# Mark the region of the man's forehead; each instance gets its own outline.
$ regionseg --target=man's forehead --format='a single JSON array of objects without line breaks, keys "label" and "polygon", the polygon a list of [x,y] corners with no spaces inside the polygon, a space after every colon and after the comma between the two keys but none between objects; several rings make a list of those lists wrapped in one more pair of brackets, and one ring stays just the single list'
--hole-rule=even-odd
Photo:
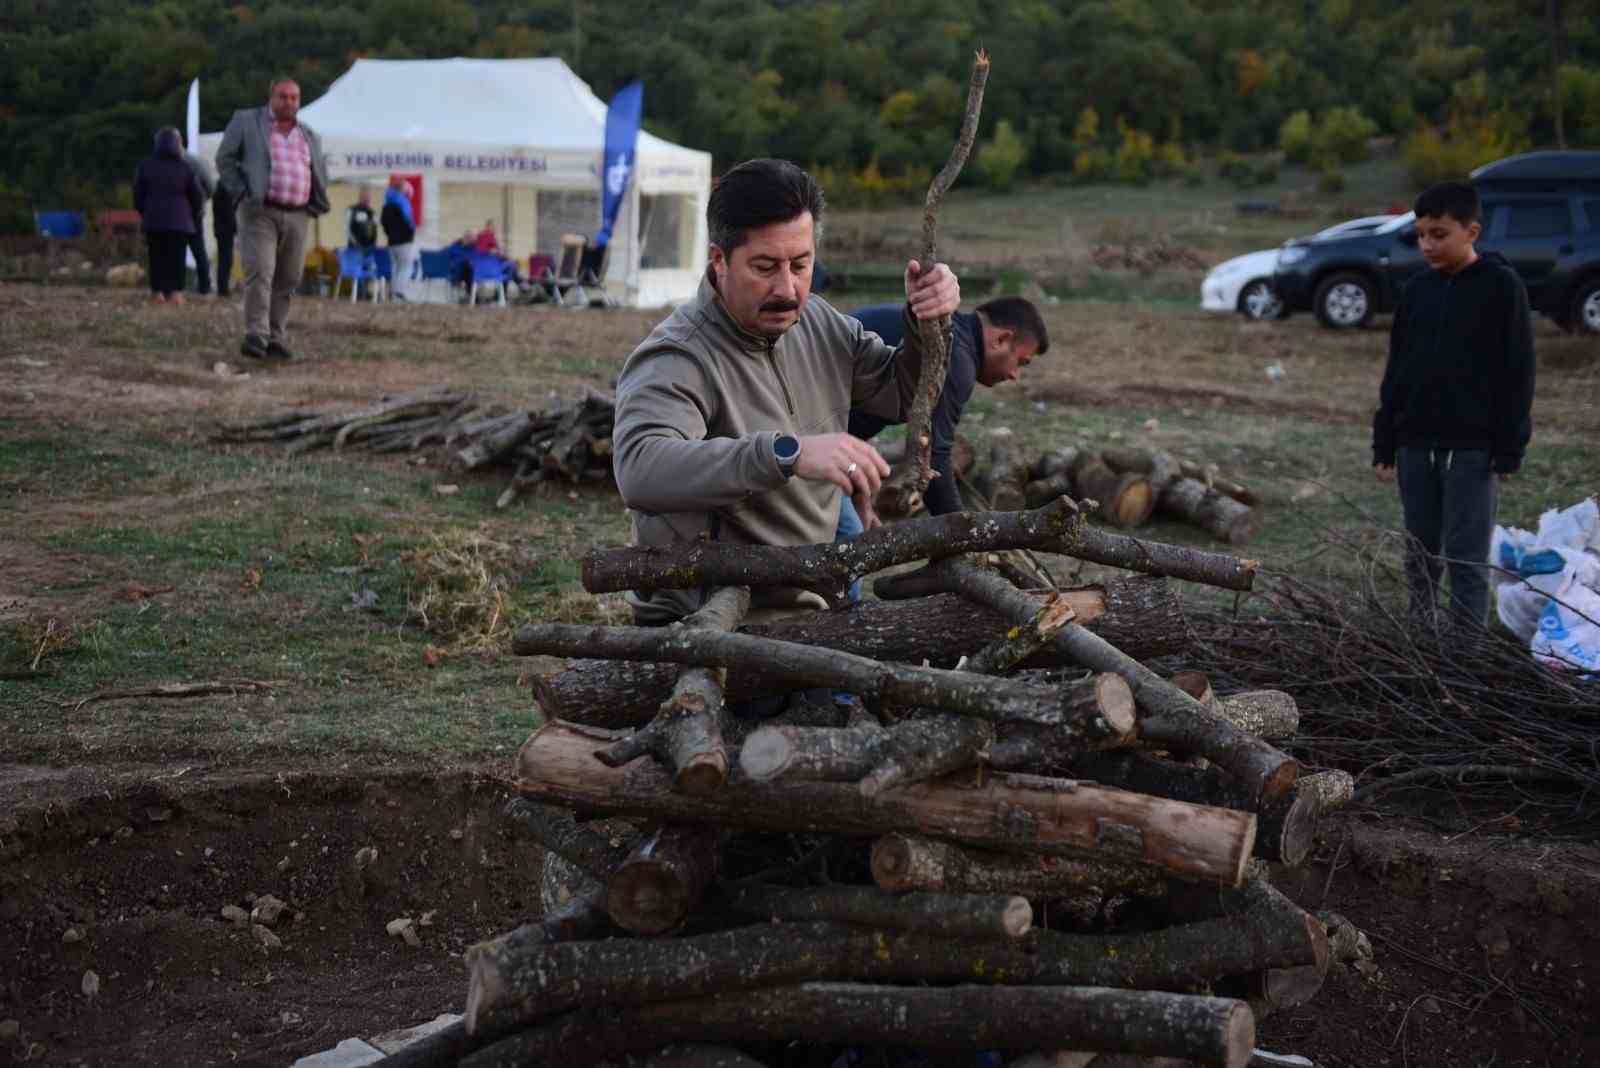
[{"label": "man's forehead", "polygon": [[810,254],[814,251],[814,225],[811,213],[805,212],[795,218],[748,231],[745,241],[738,251],[745,251],[749,259],[761,258],[791,259]]}]

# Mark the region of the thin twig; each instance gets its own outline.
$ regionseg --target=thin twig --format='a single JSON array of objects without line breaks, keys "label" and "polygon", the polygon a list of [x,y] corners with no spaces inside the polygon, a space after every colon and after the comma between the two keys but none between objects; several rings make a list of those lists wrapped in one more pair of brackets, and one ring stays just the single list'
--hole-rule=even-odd
[{"label": "thin twig", "polygon": [[100,691],[86,696],[71,704],[72,711],[76,712],[88,704],[102,701],[143,698],[175,699],[209,695],[270,690],[272,684],[248,679],[237,679],[189,683],[167,684],[151,687],[117,690]]}]

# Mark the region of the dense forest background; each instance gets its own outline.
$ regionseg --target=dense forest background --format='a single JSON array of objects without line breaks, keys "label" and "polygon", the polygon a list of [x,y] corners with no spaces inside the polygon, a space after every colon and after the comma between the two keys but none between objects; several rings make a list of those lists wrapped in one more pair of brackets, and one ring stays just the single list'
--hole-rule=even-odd
[{"label": "dense forest background", "polygon": [[1002,188],[1029,175],[1080,181],[1139,181],[1172,173],[1202,181],[1201,162],[1248,176],[1236,154],[1273,150],[1291,162],[1315,166],[1335,185],[1340,164],[1361,157],[1373,136],[1393,135],[1420,181],[1530,146],[1600,147],[1600,0],[1085,0],[625,0],[353,0],[343,3],[258,0],[0,0],[0,192],[44,206],[94,207],[123,199],[129,174],[160,124],[181,124],[187,84],[202,78],[202,130],[220,129],[234,109],[264,103],[269,76],[290,73],[313,101],[357,58],[562,56],[603,98],[635,76],[645,81],[648,130],[712,152],[718,168],[751,155],[777,154],[825,169],[831,188],[872,196],[921,187],[949,150],[973,50],[981,44],[994,58],[974,179]]}]

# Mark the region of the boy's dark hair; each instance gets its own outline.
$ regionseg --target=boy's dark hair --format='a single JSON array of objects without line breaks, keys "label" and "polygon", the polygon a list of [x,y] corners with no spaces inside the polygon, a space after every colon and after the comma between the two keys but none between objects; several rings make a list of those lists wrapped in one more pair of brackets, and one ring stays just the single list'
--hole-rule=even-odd
[{"label": "boy's dark hair", "polygon": [[1042,355],[1047,352],[1049,345],[1047,328],[1036,306],[1025,298],[1013,296],[995,298],[979,306],[975,309],[995,326],[1012,330],[1017,334],[1027,336],[1037,342],[1037,354]]},{"label": "boy's dark hair", "polygon": [[741,163],[723,174],[712,189],[707,210],[709,240],[728,255],[745,242],[749,230],[792,220],[809,211],[812,217],[817,236],[820,240],[824,199],[821,188],[807,172],[790,162],[776,159],[756,159]]},{"label": "boy's dark hair", "polygon": [[1414,203],[1414,213],[1419,219],[1425,217],[1441,218],[1448,216],[1465,226],[1481,220],[1480,199],[1476,188],[1468,182],[1448,181],[1435,184],[1419,194]]}]

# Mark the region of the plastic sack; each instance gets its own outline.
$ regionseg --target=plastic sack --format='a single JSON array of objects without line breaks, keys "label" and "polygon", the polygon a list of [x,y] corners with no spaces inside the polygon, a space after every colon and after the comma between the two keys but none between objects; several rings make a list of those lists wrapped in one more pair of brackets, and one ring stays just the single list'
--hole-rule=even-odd
[{"label": "plastic sack", "polygon": [[1600,671],[1600,592],[1574,581],[1560,594],[1548,599],[1538,619],[1538,628],[1531,641],[1531,650],[1536,660],[1554,667],[1589,672]]},{"label": "plastic sack", "polygon": [[1495,566],[1494,577],[1496,611],[1502,623],[1523,641],[1535,641],[1547,625],[1568,635],[1576,635],[1581,648],[1591,640],[1580,636],[1589,625],[1580,616],[1600,617],[1584,609],[1567,622],[1545,619],[1553,596],[1575,605],[1586,595],[1600,589],[1600,507],[1592,497],[1568,508],[1550,510],[1541,515],[1537,534],[1518,528],[1494,527],[1489,560]]}]

